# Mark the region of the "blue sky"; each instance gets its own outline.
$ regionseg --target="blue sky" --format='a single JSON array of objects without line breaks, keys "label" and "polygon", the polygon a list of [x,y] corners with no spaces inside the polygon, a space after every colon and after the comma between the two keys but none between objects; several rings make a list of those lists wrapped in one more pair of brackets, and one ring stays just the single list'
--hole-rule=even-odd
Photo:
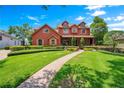
[{"label": "blue sky", "polygon": [[60,6],[50,6],[48,10],[45,10],[40,7],[43,7],[39,5],[25,6],[20,6],[16,5],[18,6],[0,6],[0,28],[1,30],[5,30],[7,31],[9,26],[11,25],[12,26],[17,25],[21,25],[24,23],[28,23],[34,28],[36,28],[41,26],[44,24],[48,24],[52,27],[54,28],[59,24],[66,20],[70,23],[73,24],[73,23],[78,24],[83,21],[84,21],[89,25],[91,24],[94,17],[95,16],[99,16],[104,19],[107,23],[110,30],[112,29],[115,30],[123,30],[124,28],[124,6],[116,6],[118,5],[112,6],[99,5],[91,6],[93,5],[85,6],[87,5],[72,6],[72,5],[64,7]]}]

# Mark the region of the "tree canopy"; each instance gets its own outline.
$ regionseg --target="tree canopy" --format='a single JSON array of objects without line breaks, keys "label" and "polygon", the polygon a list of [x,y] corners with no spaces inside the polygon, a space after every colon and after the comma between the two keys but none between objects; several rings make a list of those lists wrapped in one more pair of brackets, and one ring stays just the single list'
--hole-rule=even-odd
[{"label": "tree canopy", "polygon": [[107,23],[104,21],[105,20],[97,16],[95,18],[94,16],[93,22],[90,26],[91,30],[91,32],[94,36],[96,40],[96,44],[103,44],[103,38],[104,36],[108,31]]},{"label": "tree canopy", "polygon": [[8,32],[10,34],[12,34],[16,36],[17,38],[22,40],[23,42],[24,43],[25,43],[25,39],[28,39],[29,42],[31,42],[31,35],[33,32],[33,30],[31,26],[30,27],[28,23],[26,23],[21,26],[10,26]]}]

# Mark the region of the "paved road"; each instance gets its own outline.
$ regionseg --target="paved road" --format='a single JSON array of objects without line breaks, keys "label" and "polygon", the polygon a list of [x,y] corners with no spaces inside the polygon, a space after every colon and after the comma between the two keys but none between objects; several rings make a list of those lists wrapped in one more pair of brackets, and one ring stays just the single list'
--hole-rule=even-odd
[{"label": "paved road", "polygon": [[0,50],[0,60],[2,60],[6,58],[7,58],[7,54],[11,52],[10,50]]},{"label": "paved road", "polygon": [[65,63],[72,58],[77,55],[83,52],[83,50],[79,50],[79,51],[74,52],[58,59],[49,64],[40,70],[30,77],[28,79],[18,86],[18,88],[47,88],[48,87],[50,82],[54,77],[57,71],[61,70],[60,69],[64,64]]}]

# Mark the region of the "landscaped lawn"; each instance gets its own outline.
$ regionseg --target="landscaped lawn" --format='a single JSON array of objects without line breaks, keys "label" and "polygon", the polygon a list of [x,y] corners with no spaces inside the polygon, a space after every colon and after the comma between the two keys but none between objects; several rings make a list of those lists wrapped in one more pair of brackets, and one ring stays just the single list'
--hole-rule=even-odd
[{"label": "landscaped lawn", "polygon": [[58,72],[53,80],[50,85],[50,87],[91,87],[93,88],[100,87],[104,88],[109,87],[109,88],[114,87],[123,87],[124,89],[124,56],[122,56],[110,54],[107,52],[98,51],[94,52],[90,51],[86,51],[73,58],[63,66],[61,70]]},{"label": "landscaped lawn", "polygon": [[34,73],[42,68],[46,65],[58,58],[65,55],[69,53],[68,51],[50,51],[48,52],[42,52],[30,54],[19,55],[15,56],[11,56],[6,59],[7,60],[1,61],[0,62],[0,87],[15,87],[17,86],[26,79]]}]

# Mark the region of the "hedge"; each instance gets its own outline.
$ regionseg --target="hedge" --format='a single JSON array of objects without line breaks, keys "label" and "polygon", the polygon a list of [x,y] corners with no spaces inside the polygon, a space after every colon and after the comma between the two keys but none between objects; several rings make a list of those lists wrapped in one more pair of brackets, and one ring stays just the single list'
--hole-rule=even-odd
[{"label": "hedge", "polygon": [[31,46],[8,46],[4,48],[8,50],[10,49],[12,51],[18,51],[23,50],[36,49],[65,49],[65,47],[68,48],[78,48],[78,46],[43,46],[45,47],[41,46],[29,45]]},{"label": "hedge", "polygon": [[[104,50],[112,52],[113,50],[114,49],[110,46],[84,46],[84,48],[90,48],[98,50]],[[120,53],[124,53],[124,48],[116,48],[116,52]]]},{"label": "hedge", "polygon": [[9,53],[8,56],[11,56],[24,54],[36,53],[41,52],[54,51],[62,51],[64,49],[37,49],[33,50],[28,50],[16,51]]},{"label": "hedge", "polygon": [[11,49],[9,50],[13,51],[26,50],[29,49],[42,49],[44,47],[42,46],[8,46],[4,48],[7,50]]}]

